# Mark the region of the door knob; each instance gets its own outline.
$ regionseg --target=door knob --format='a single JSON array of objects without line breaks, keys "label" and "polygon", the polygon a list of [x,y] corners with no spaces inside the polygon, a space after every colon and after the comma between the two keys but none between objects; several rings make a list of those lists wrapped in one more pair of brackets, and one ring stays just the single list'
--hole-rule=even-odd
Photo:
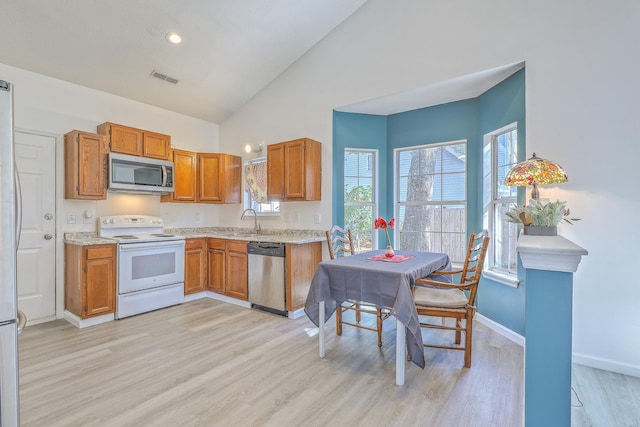
[{"label": "door knob", "polygon": [[52,234],[45,234],[44,237],[44,239],[49,240],[50,240],[54,237],[53,236]]},{"label": "door knob", "polygon": [[44,218],[45,220],[49,220],[53,219],[53,215],[50,213],[48,213],[44,215]]}]

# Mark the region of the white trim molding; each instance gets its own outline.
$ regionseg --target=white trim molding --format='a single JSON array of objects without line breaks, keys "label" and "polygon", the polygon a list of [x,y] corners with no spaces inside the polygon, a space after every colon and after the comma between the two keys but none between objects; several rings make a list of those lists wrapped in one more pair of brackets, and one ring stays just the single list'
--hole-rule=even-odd
[{"label": "white trim molding", "polygon": [[573,353],[572,358],[573,363],[589,367],[613,372],[640,378],[640,365],[635,365],[624,363],[618,361],[596,357],[578,353]]},{"label": "white trim molding", "polygon": [[561,236],[534,236],[521,234],[518,240],[517,250],[520,255],[523,267],[529,269],[568,272],[576,272],[583,255],[587,255],[588,251]]},{"label": "white trim molding", "polygon": [[500,324],[480,314],[481,313],[476,313],[474,317],[478,322],[486,326],[490,329],[502,336],[523,347],[525,343],[525,337],[524,337]]},{"label": "white trim molding", "polygon": [[99,316],[82,319],[69,311],[65,310],[63,313],[63,318],[70,323],[78,328],[83,328],[97,325],[115,320],[115,313],[111,313]]}]

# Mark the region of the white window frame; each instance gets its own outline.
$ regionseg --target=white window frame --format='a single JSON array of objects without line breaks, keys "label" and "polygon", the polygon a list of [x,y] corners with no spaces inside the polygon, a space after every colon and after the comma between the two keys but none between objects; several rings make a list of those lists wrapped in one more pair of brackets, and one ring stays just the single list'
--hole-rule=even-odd
[{"label": "white window frame", "polygon": [[[417,205],[431,205],[435,206],[454,205],[459,205],[464,207],[465,211],[465,218],[463,222],[464,229],[459,233],[464,235],[463,241],[465,252],[468,240],[466,239],[467,233],[468,208],[467,201],[468,157],[468,151],[467,140],[455,140],[439,143],[425,144],[417,146],[402,147],[394,149],[394,218],[400,218],[400,209],[402,206]],[[465,146],[465,155],[464,178],[465,187],[463,193],[465,199],[457,200],[443,200],[427,202],[399,202],[400,188],[399,170],[400,152],[418,150],[426,148],[436,148],[462,144]],[[394,246],[397,246],[398,238],[398,226],[393,230],[394,238]],[[464,262],[464,260],[451,260],[456,267]],[[446,175],[441,172],[440,175]],[[442,232],[439,234],[446,234]]]},{"label": "white window frame", "polygon": [[[354,202],[347,202],[344,196],[345,196],[346,185],[343,185],[343,197],[344,207],[351,206],[371,206],[372,208],[373,220],[378,217],[379,208],[378,195],[379,189],[378,174],[379,151],[378,149],[344,148],[343,161],[347,153],[367,153],[372,155],[372,198],[372,202],[362,202],[358,201]],[[374,229],[374,224],[372,219],[370,226],[371,227],[372,243],[373,249],[376,249],[378,244],[378,236]],[[346,168],[343,172],[343,183],[346,176]],[[344,218],[346,209],[343,209],[343,221],[346,222]],[[348,226],[345,222],[344,227]]]},{"label": "white window frame", "polygon": [[[243,205],[245,210],[251,208],[255,210],[257,216],[280,216],[280,202],[276,201],[269,201],[266,203],[258,203],[258,209],[255,209],[252,205],[253,200],[249,191],[247,191],[247,183],[245,173],[245,166],[249,164],[263,162],[267,161],[267,157],[258,157],[260,158],[246,159],[243,160],[242,176],[243,188]],[[272,210],[263,212],[262,210],[262,205],[270,205]]]},{"label": "white window frame", "polygon": [[496,243],[503,238],[497,235],[494,222],[496,205],[506,203],[517,204],[517,196],[505,197],[498,198],[497,191],[498,186],[497,177],[497,170],[498,166],[497,161],[497,138],[501,135],[515,131],[517,132],[517,121],[509,124],[484,135],[482,156],[483,160],[482,171],[483,189],[484,187],[485,174],[484,153],[488,145],[491,153],[490,159],[491,165],[489,177],[490,181],[490,193],[486,199],[483,193],[483,227],[487,229],[491,238],[483,272],[483,276],[500,283],[513,287],[518,287],[519,283],[517,271],[517,254],[514,246],[514,251],[513,256],[516,261],[516,269],[512,271],[495,266],[495,259]]}]

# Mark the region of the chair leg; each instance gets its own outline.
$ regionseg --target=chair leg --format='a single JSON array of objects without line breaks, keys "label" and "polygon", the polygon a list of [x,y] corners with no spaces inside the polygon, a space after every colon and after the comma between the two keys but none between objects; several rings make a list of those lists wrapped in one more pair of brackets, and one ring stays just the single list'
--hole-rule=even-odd
[{"label": "chair leg", "polygon": [[[455,336],[455,344],[459,345],[461,342],[461,331],[457,330],[456,329]],[[460,319],[456,319],[456,327],[459,328],[461,327],[461,321]]]},{"label": "chair leg", "polygon": [[339,336],[343,335],[342,334],[342,306],[343,305],[339,304],[336,310],[336,334]]},{"label": "chair leg", "polygon": [[377,323],[378,343],[378,347],[381,348],[382,346],[382,322],[383,324],[382,317],[382,311],[379,307],[377,310],[377,318],[376,323]]},{"label": "chair leg", "polygon": [[356,323],[360,323],[361,319],[361,306],[358,304],[356,304],[356,308],[355,315]]},{"label": "chair leg", "polygon": [[466,321],[465,344],[465,362],[464,366],[470,369],[471,365],[471,361],[472,341],[472,313],[468,313]]}]

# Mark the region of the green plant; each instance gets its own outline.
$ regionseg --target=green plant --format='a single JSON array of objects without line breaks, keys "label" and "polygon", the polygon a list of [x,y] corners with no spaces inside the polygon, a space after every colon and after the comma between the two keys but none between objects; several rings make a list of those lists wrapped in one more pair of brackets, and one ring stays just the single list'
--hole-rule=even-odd
[{"label": "green plant", "polygon": [[549,227],[556,226],[561,222],[565,222],[569,224],[579,220],[579,218],[569,218],[570,211],[566,206],[566,202],[557,201],[555,202],[542,203],[533,199],[529,205],[520,207],[516,206],[506,213],[507,221],[515,223],[521,223],[527,226],[545,226]]}]

